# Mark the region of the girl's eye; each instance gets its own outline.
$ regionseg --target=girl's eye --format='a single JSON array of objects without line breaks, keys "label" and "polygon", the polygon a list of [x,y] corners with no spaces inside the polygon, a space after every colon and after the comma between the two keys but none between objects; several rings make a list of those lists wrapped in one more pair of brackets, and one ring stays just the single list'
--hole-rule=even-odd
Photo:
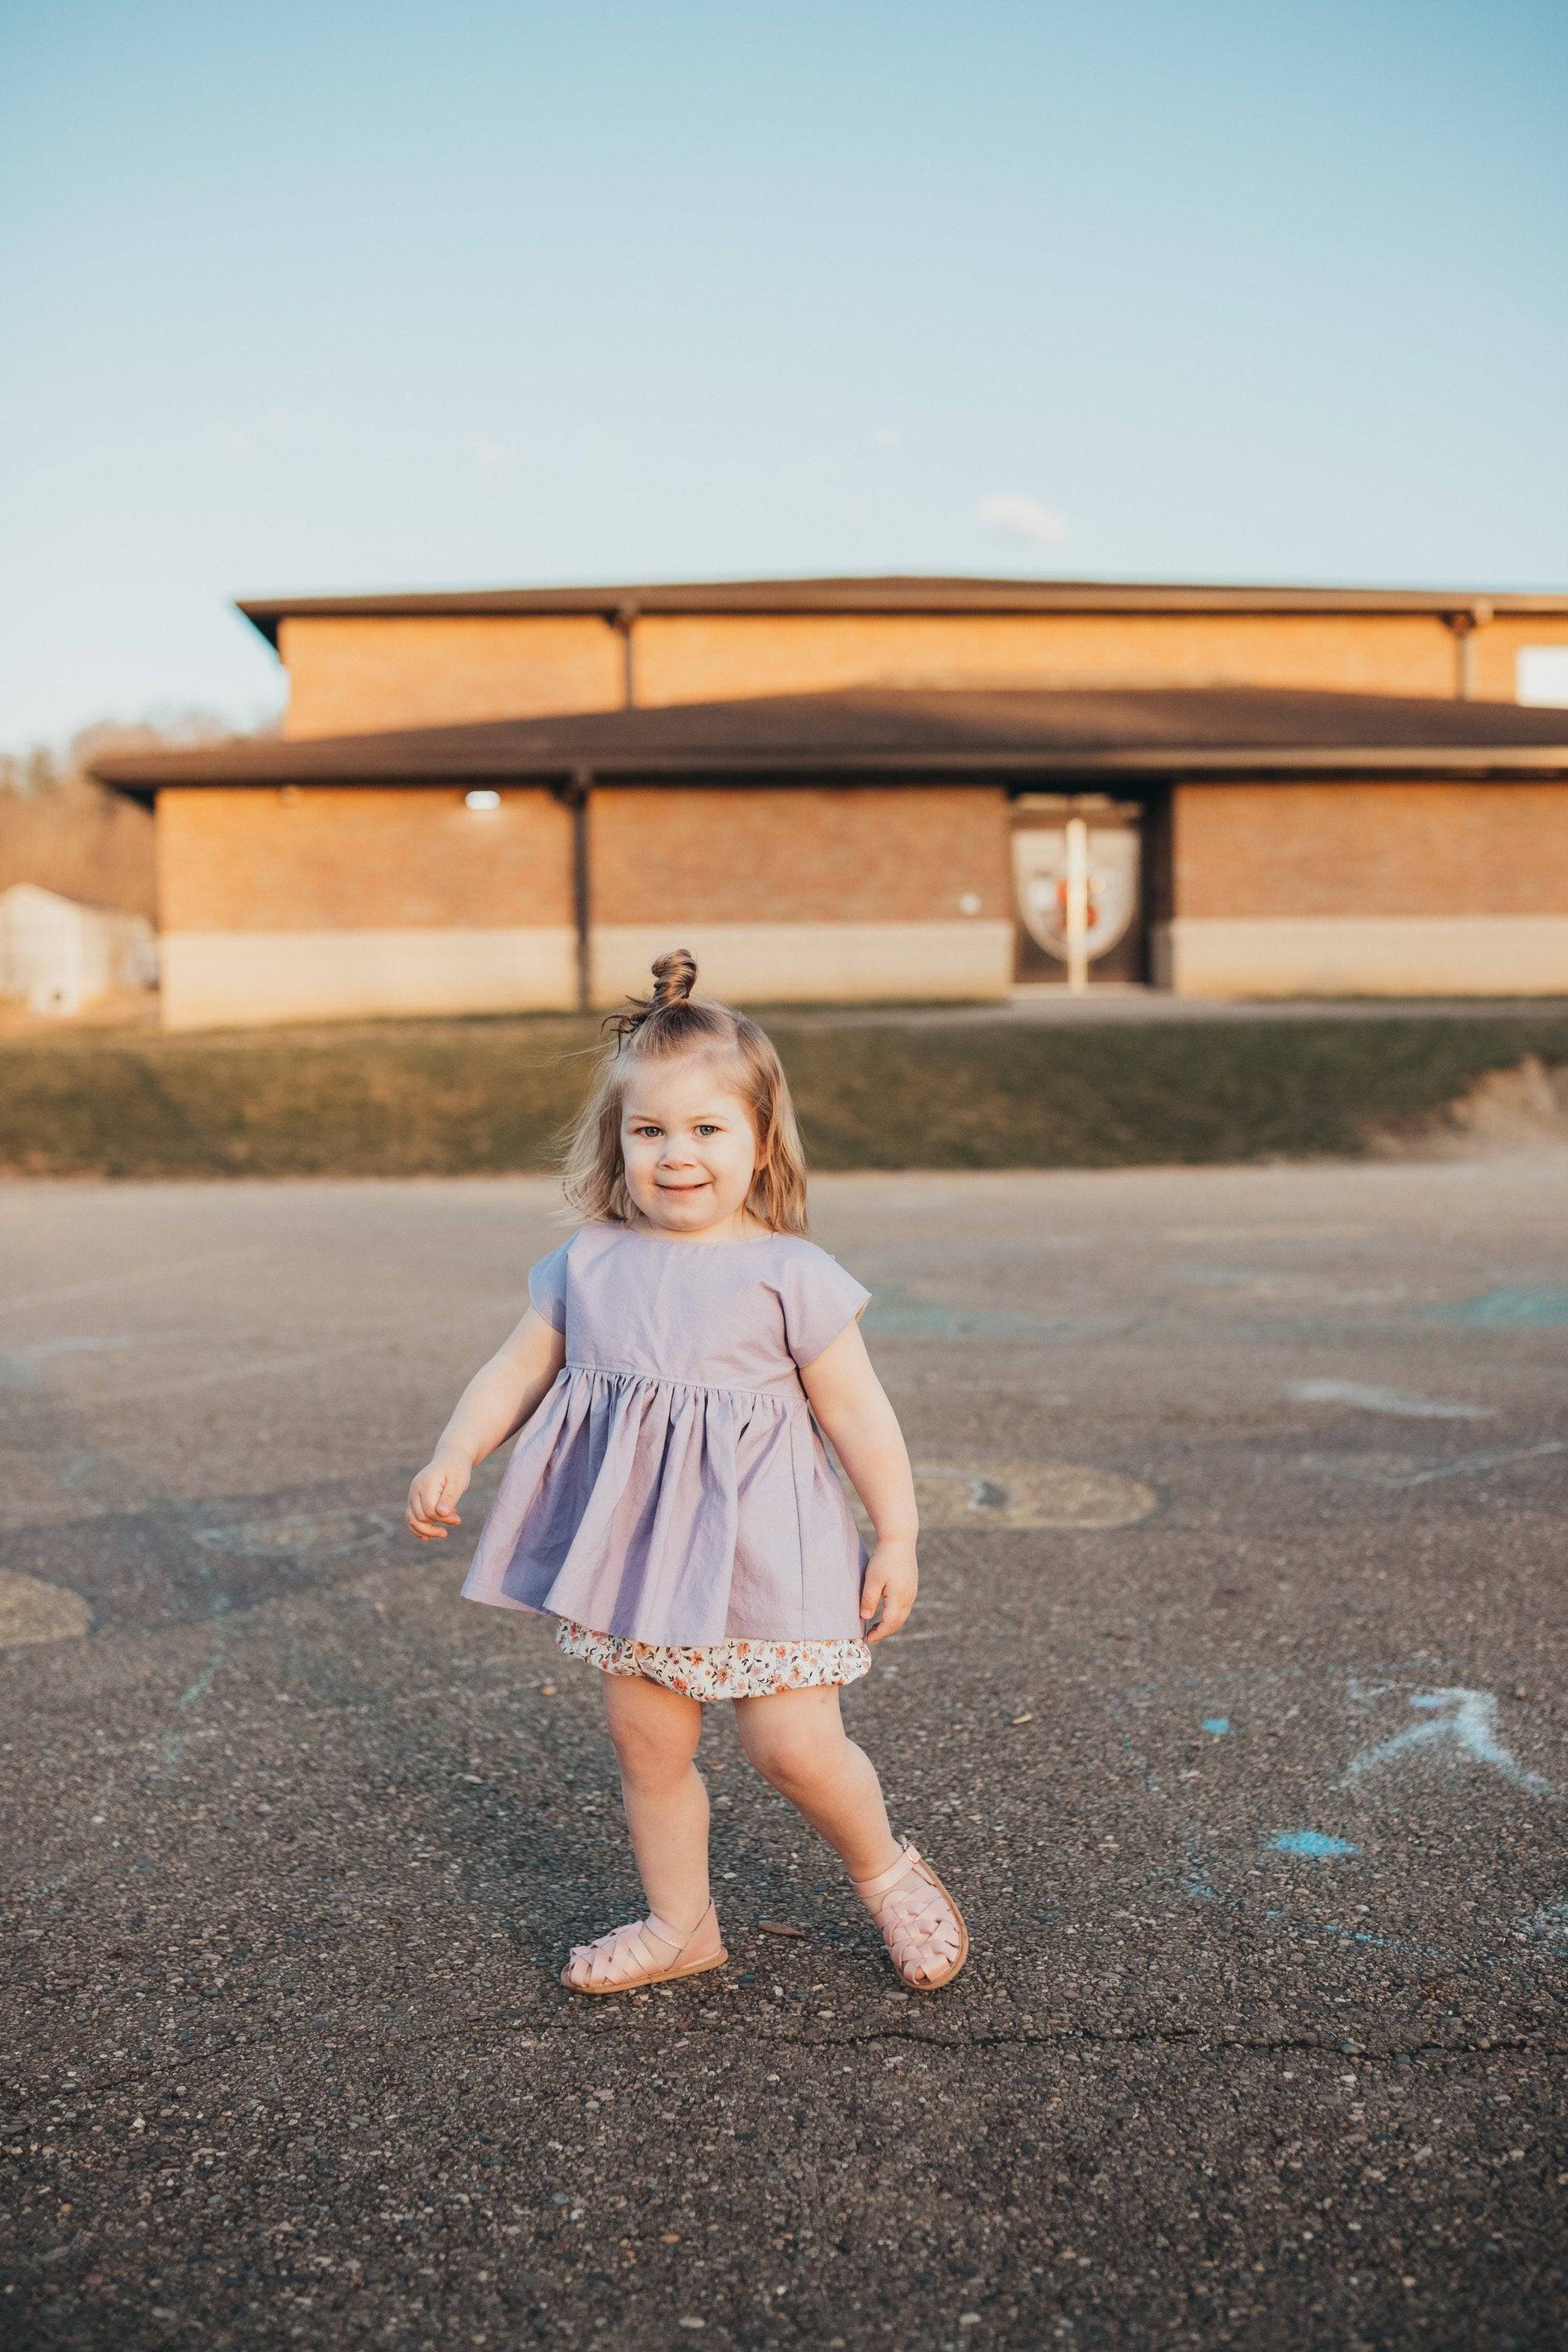
[{"label": "girl's eye", "polygon": [[721,1131],[716,1123],[699,1123],[695,1132],[705,1137]]}]

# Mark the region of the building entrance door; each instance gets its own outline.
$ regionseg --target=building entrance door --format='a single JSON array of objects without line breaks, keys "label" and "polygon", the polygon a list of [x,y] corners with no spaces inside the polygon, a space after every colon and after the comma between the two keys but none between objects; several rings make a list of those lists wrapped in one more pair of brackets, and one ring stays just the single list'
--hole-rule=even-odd
[{"label": "building entrance door", "polygon": [[1011,847],[1016,917],[1015,977],[1021,983],[1057,983],[1078,991],[1107,982],[1140,982],[1147,978],[1142,806],[1100,794],[1026,795],[1013,804]]}]

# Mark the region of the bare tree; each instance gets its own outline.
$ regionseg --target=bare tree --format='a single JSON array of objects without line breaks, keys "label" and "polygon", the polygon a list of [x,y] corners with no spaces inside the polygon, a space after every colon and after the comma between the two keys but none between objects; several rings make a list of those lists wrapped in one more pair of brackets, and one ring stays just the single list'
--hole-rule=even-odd
[{"label": "bare tree", "polygon": [[231,736],[233,730],[209,710],[192,709],[138,723],[100,720],[74,735],[63,758],[45,744],[0,756],[0,889],[26,881],[85,903],[157,919],[153,822],[149,812],[100,784],[86,772],[88,761],[112,751],[128,752],[173,746],[190,747]]}]

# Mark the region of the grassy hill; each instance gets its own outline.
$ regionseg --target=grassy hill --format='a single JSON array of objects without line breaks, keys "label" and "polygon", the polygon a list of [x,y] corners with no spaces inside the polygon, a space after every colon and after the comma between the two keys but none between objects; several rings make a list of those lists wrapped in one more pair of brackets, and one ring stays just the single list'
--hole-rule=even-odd
[{"label": "grassy hill", "polygon": [[[995,1019],[949,1024],[810,1017],[784,1011],[768,1021],[794,1084],[813,1164],[821,1169],[1082,1168],[1363,1153],[1373,1129],[1431,1120],[1486,1075],[1536,1058],[1568,1066],[1568,1019],[1558,1014],[1442,1017],[1386,1016],[1060,1026]],[[597,1025],[589,1020],[541,1016],[367,1024],[177,1036],[115,1032],[30,1034],[0,1043],[0,1172],[15,1175],[160,1177],[460,1174],[541,1170],[588,1082]]]}]

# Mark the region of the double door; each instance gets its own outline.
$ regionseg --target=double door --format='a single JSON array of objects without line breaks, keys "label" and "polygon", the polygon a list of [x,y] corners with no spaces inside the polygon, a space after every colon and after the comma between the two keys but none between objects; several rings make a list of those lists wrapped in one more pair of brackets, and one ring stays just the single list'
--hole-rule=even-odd
[{"label": "double door", "polygon": [[1079,990],[1108,983],[1137,983],[1148,979],[1144,874],[1144,813],[1141,804],[1095,793],[1024,796],[1013,803],[1011,849],[1016,919],[1015,979],[1021,983],[1055,983]]}]

